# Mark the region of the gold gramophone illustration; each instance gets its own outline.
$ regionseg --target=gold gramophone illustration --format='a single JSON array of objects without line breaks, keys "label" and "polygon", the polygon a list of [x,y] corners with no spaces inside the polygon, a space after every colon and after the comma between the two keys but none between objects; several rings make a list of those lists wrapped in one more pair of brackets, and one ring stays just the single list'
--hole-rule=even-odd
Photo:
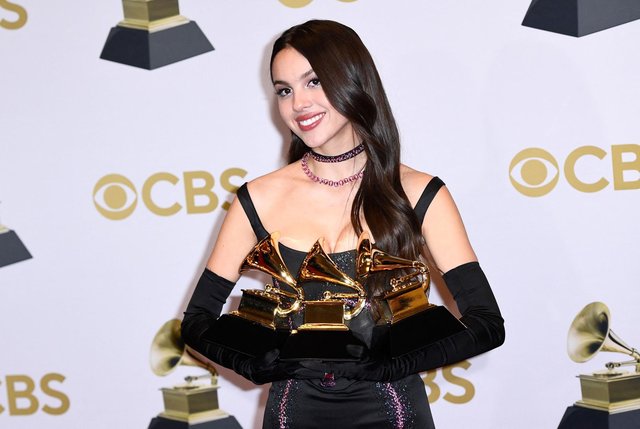
[{"label": "gold gramophone illustration", "polygon": [[[148,429],[167,429],[200,427],[215,428],[242,428],[235,418],[219,408],[218,401],[218,395],[217,372],[211,362],[194,351],[187,348],[181,338],[180,319],[172,319],[165,323],[156,334],[152,342],[150,353],[150,366],[155,375],[164,376],[170,373],[179,365],[195,366],[206,369],[210,373],[199,376],[189,376],[185,378],[185,383],[169,388],[162,388],[164,411],[151,420]],[[197,381],[202,379],[209,380],[209,384],[202,384]]]},{"label": "gold gramophone illustration", "polygon": [[365,231],[360,237],[357,252],[357,274],[360,279],[366,279],[370,274],[388,271],[402,271],[400,275],[390,278],[389,283],[390,289],[374,299],[372,304],[377,306],[382,316],[381,321],[374,331],[377,352],[388,353],[393,357],[401,355],[466,329],[464,325],[443,306],[438,306],[429,302],[428,297],[430,286],[430,271],[425,263],[390,255],[374,246]]},{"label": "gold gramophone illustration", "polygon": [[12,264],[32,258],[32,256],[18,236],[16,232],[8,228],[2,224],[2,220],[0,217],[0,267]]},{"label": "gold gramophone illustration", "polygon": [[[258,356],[278,347],[289,334],[288,329],[278,329],[276,318],[285,316],[299,310],[304,299],[304,293],[286,268],[279,251],[277,242],[278,234],[274,233],[258,242],[246,257],[240,269],[240,274],[253,269],[268,274],[278,282],[278,287],[267,284],[264,290],[258,289],[242,289],[242,296],[238,309],[220,317],[205,334],[207,339],[223,346],[251,356]],[[279,285],[288,286],[291,290],[285,290]]]},{"label": "gold gramophone illustration", "polygon": [[[579,375],[582,394],[582,400],[577,401],[575,405],[581,407],[604,411],[608,413],[616,413],[635,410],[640,410],[640,352],[624,343],[611,329],[610,321],[611,317],[608,307],[603,302],[593,302],[584,307],[573,320],[568,333],[567,342],[568,355],[573,361],[581,363],[589,360],[600,352],[612,352],[623,353],[631,356],[632,360],[621,362],[610,362],[605,365],[607,369],[587,375]],[[624,366],[633,366],[635,371],[623,371],[619,369]]]},{"label": "gold gramophone illustration", "polygon": [[213,47],[195,21],[190,20],[180,14],[178,0],[122,0],[124,19],[111,29],[100,56],[103,59],[150,70],[214,50]]}]

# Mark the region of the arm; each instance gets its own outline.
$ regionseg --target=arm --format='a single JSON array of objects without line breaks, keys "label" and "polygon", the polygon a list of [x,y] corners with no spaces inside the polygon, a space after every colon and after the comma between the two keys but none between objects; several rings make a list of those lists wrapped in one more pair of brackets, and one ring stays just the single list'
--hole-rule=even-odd
[{"label": "arm", "polygon": [[198,351],[201,336],[208,327],[209,322],[218,318],[226,301],[239,277],[238,270],[244,257],[256,241],[249,222],[245,215],[239,202],[236,197],[232,203],[224,220],[206,268],[197,284],[186,310],[182,324],[182,337],[188,345]]},{"label": "arm", "polygon": [[208,341],[204,337],[205,332],[216,323],[221,311],[239,276],[238,270],[245,256],[255,244],[256,240],[248,220],[238,200],[234,199],[222,226],[215,245],[206,267],[198,282],[185,312],[181,328],[182,338],[186,344],[210,360],[233,370],[242,376],[257,384],[287,378],[287,365],[277,363],[278,351],[272,351],[263,356],[253,358],[224,348]]}]

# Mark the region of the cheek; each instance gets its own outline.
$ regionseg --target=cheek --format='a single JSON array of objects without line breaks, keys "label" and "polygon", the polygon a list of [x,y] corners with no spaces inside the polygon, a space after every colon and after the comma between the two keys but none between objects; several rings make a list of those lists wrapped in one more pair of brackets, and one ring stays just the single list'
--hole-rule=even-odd
[{"label": "cheek", "polygon": [[287,108],[288,104],[286,100],[278,100],[277,105],[278,111],[282,120],[285,122],[289,122],[289,116],[288,112],[291,110]]}]

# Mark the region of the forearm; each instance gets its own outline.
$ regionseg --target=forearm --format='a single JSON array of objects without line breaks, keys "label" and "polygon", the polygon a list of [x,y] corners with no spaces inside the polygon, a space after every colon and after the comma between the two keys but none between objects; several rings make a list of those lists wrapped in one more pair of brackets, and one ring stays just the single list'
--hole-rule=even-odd
[{"label": "forearm", "polygon": [[197,351],[206,355],[202,349],[206,346],[203,340],[204,334],[220,315],[223,306],[227,298],[236,284],[219,276],[208,269],[205,269],[200,278],[193,293],[183,317],[181,328],[181,334],[184,342]]}]

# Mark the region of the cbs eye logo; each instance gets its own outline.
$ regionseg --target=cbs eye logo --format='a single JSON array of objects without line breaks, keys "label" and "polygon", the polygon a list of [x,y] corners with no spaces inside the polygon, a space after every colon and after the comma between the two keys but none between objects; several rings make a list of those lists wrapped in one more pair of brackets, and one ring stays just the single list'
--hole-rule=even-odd
[{"label": "cbs eye logo", "polygon": [[[177,176],[167,172],[154,173],[143,182],[140,196],[134,184],[125,176],[118,174],[109,174],[99,179],[93,188],[93,198],[94,206],[100,214],[111,220],[122,220],[130,216],[137,208],[140,198],[147,209],[158,216],[171,216],[179,212],[184,207],[179,201],[184,202],[187,214],[209,213],[216,209],[219,203],[219,197],[214,191],[215,179],[211,173],[204,171],[191,171],[183,173],[182,180]],[[235,193],[239,187],[232,184],[232,178],[236,177],[243,179],[248,172],[239,168],[230,168],[223,171],[219,180],[221,187],[230,193]],[[226,211],[229,207],[229,202],[225,201],[221,207]]]},{"label": "cbs eye logo", "polygon": [[[282,4],[288,7],[293,8],[301,8],[306,6],[310,4],[313,0],[279,0]],[[355,1],[357,0],[337,0],[344,3],[350,3]]]},{"label": "cbs eye logo", "polygon": [[604,149],[594,146],[581,146],[571,151],[564,161],[562,168],[555,157],[546,150],[539,148],[530,148],[523,150],[514,156],[509,167],[510,180],[515,189],[524,195],[531,197],[538,197],[546,195],[554,189],[559,181],[561,170],[570,186],[579,191],[587,193],[599,192],[609,185],[610,181],[601,174],[608,173],[612,176],[614,190],[629,190],[640,189],[640,145],[636,144],[612,145],[609,164],[605,159],[609,154]]}]

